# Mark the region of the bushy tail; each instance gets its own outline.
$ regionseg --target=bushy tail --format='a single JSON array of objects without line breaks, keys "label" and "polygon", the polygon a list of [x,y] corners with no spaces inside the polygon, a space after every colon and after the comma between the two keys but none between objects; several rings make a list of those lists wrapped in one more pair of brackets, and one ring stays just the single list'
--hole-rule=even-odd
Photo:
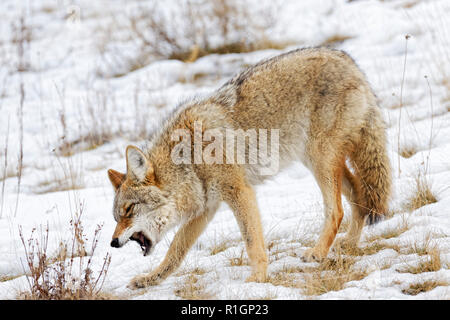
[{"label": "bushy tail", "polygon": [[367,220],[370,225],[377,222],[388,212],[388,203],[391,191],[391,171],[390,162],[386,150],[386,136],[384,123],[377,109],[372,109],[367,117],[366,126],[361,129],[360,141],[357,148],[352,156],[352,163],[354,167],[355,175],[359,179],[358,188],[358,204],[360,212],[363,216],[368,216]]}]

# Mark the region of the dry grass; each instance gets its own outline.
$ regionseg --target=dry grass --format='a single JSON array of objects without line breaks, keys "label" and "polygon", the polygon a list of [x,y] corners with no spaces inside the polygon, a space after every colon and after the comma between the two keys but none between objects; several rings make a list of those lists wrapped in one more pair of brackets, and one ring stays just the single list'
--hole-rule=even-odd
[{"label": "dry grass", "polygon": [[281,286],[291,288],[302,288],[302,277],[305,272],[311,272],[315,269],[310,267],[288,266],[284,266],[282,270],[268,276],[267,282],[275,286]]},{"label": "dry grass", "polygon": [[368,244],[368,245],[361,248],[357,247],[354,247],[349,249],[345,249],[346,254],[349,254],[353,256],[366,256],[375,254],[383,250],[390,249],[394,250],[399,253],[401,249],[399,245],[385,243],[381,241],[375,241],[372,243]]},{"label": "dry grass", "polygon": [[[97,42],[107,70],[116,74],[101,76],[106,77],[121,76],[145,66],[158,59],[176,59],[191,62],[205,55],[238,52],[247,52],[261,49],[274,48],[279,49],[285,47],[287,43],[275,43],[268,39],[266,32],[275,22],[274,17],[278,9],[276,4],[270,4],[265,8],[250,11],[247,5],[235,0],[214,0],[206,3],[195,1],[180,1],[180,6],[173,8],[162,7],[155,2],[140,3],[130,6],[128,11],[119,13],[120,17],[115,17],[111,23],[111,28],[107,27],[101,33],[104,39]],[[111,88],[91,89],[81,96],[78,117],[66,113],[66,97],[64,84],[56,88],[59,98],[59,124],[57,130],[58,142],[51,141],[48,146],[60,157],[70,157],[77,153],[92,150],[119,137],[134,141],[148,138],[152,129],[152,124],[149,120],[153,110],[147,105],[155,107],[166,106],[165,102],[141,101],[140,93],[148,90],[141,89],[139,83],[135,87],[134,105],[130,108],[136,112],[129,119],[136,119],[134,123],[126,124],[116,103],[115,90]],[[36,188],[38,193],[58,191],[59,179],[47,178]],[[129,54],[137,56],[126,56],[116,46],[127,40],[138,47]],[[182,82],[197,82],[209,76],[198,72],[187,79],[180,78]],[[66,184],[60,190],[77,189]],[[88,82],[87,87],[94,87]],[[53,132],[48,136],[55,136]]]},{"label": "dry grass", "polygon": [[426,272],[434,272],[439,271],[442,267],[442,265],[440,255],[440,251],[438,247],[435,247],[427,256],[425,260],[420,262],[416,265],[409,265],[409,264],[405,267],[397,270],[398,272],[405,273],[418,274]]},{"label": "dry grass", "polygon": [[246,258],[245,257],[244,253],[245,251],[246,250],[242,249],[240,255],[237,257],[231,257],[229,258],[229,262],[231,266],[246,266],[250,265],[249,262],[250,261]]},{"label": "dry grass", "polygon": [[403,225],[398,228],[388,229],[390,230],[385,230],[379,237],[383,239],[387,239],[396,238],[409,229],[409,226],[408,226]]},{"label": "dry grass", "polygon": [[296,257],[300,257],[299,256],[296,251],[296,248],[278,248],[275,243],[273,241],[268,244],[267,248],[268,252],[269,263],[279,260],[286,256]]},{"label": "dry grass", "polygon": [[367,242],[372,243],[374,243],[381,240],[386,240],[394,238],[396,238],[411,228],[411,226],[409,222],[409,217],[406,213],[401,216],[401,221],[399,226],[392,228],[383,230],[382,234],[377,234],[368,236],[367,241]]},{"label": "dry grass", "polygon": [[400,4],[400,6],[406,9],[409,9],[417,5],[420,1],[418,0],[412,0],[414,1],[405,2],[407,3]]},{"label": "dry grass", "polygon": [[203,284],[199,282],[199,277],[194,274],[191,274],[186,277],[182,283],[180,283],[174,291],[175,295],[183,299],[190,300],[200,300],[211,299],[213,298],[212,294],[206,292]]},{"label": "dry grass", "polygon": [[69,157],[73,155],[78,152],[93,150],[102,145],[109,142],[113,139],[114,135],[111,131],[107,132],[93,132],[84,134],[72,140],[68,141],[63,141],[57,148],[57,153],[62,156]]},{"label": "dry grass", "polygon": [[291,273],[283,271],[281,271],[274,274],[268,276],[267,282],[270,283],[275,286],[280,286],[290,288],[297,288],[297,289],[302,287],[302,284],[301,275],[295,273]]},{"label": "dry grass", "polygon": [[348,218],[344,218],[341,222],[341,223],[339,227],[338,233],[346,233],[349,229],[351,224],[351,220],[353,219]]},{"label": "dry grass", "polygon": [[438,201],[434,192],[432,189],[430,180],[424,175],[419,174],[415,179],[415,188],[412,193],[412,194],[406,201],[403,205],[404,209],[411,212],[429,204],[435,203]]},{"label": "dry grass", "polygon": [[357,260],[353,257],[348,255],[344,256],[341,251],[337,250],[334,258],[325,260],[316,267],[284,267],[281,271],[269,276],[268,282],[276,286],[281,286],[293,288],[298,288],[302,290],[303,294],[310,296],[317,296],[332,291],[338,291],[343,289],[348,282],[360,280],[367,276],[366,270],[358,270],[353,266]]},{"label": "dry grass", "polygon": [[424,238],[422,242],[419,244],[416,242],[412,243],[408,249],[410,249],[404,253],[407,254],[416,254],[420,256],[429,255],[433,254],[434,251],[439,249],[438,248],[437,244],[433,241],[432,236],[429,232]]},{"label": "dry grass", "polygon": [[3,164],[4,164],[3,170],[1,174],[0,181],[2,181],[1,193],[0,218],[0,220],[3,216],[4,205],[5,199],[5,185],[6,181],[5,180],[10,177],[11,177],[13,173],[15,176],[15,170],[14,170],[10,167],[9,171],[8,168],[8,141],[9,139],[10,123],[8,118],[7,132],[5,140],[5,146],[3,150],[4,150],[2,155],[4,158]]},{"label": "dry grass", "polygon": [[[77,122],[79,125],[75,127],[79,130],[75,134],[69,130],[68,121],[72,120],[67,117],[65,105],[66,99],[64,88],[60,88],[56,87],[61,107],[59,111],[59,132],[60,140],[54,151],[57,156],[69,157],[78,152],[80,152],[92,150],[112,140],[113,138],[122,134],[121,129],[115,129],[115,123],[119,123],[119,127],[121,127],[117,114],[117,109],[116,100],[114,92],[108,89],[91,90],[86,93],[82,100],[82,108],[84,112],[79,111]],[[137,130],[140,128],[134,128],[131,130]]]},{"label": "dry grass", "polygon": [[265,295],[255,298],[250,297],[250,298],[247,299],[250,300],[257,301],[262,300],[273,300],[277,299],[277,295],[275,293],[271,292],[267,292]]},{"label": "dry grass", "polygon": [[83,164],[81,160],[75,164],[72,158],[62,158],[56,155],[52,164],[51,170],[45,173],[41,179],[32,187],[32,191],[36,194],[42,194],[52,192],[56,192],[81,189],[85,187]]},{"label": "dry grass", "polygon": [[360,280],[367,276],[367,271],[363,270],[358,270],[353,267],[356,261],[353,257],[348,256],[344,256],[338,252],[335,259],[328,259],[321,263],[317,269],[313,272],[306,274],[304,278],[303,289],[303,293],[306,295],[320,295],[332,291],[338,291],[343,289],[348,282]]},{"label": "dry grass", "polygon": [[22,276],[23,275],[14,275],[10,276],[2,275],[0,277],[0,282],[5,282],[13,280]]},{"label": "dry grass", "polygon": [[332,36],[331,36],[321,43],[320,46],[324,46],[332,48],[334,48],[341,44],[345,41],[353,38],[352,36],[342,35],[337,34]]},{"label": "dry grass", "polygon": [[202,275],[206,273],[207,271],[204,269],[196,267],[196,269],[195,267],[192,271],[191,269],[191,274],[198,275]]},{"label": "dry grass", "polygon": [[182,276],[191,275],[195,275],[199,276],[203,275],[208,272],[205,269],[197,267],[193,268],[195,269],[188,270],[184,269],[185,270],[180,270],[175,273],[175,276],[181,277]]},{"label": "dry grass", "polygon": [[[239,53],[272,48],[278,49],[283,48],[288,44],[272,42],[268,37],[268,32],[275,24],[279,4],[275,3],[266,4],[255,10],[244,3],[236,0],[214,0],[206,2],[189,0],[179,2],[173,9],[161,6],[154,2],[146,2],[129,8],[125,16],[118,16],[113,19],[110,26],[97,32],[102,35],[98,42],[98,48],[109,70],[122,70],[112,76],[122,76],[143,67],[156,60],[163,59],[175,59],[187,62],[192,62],[205,55],[216,54]],[[129,33],[129,41],[135,45],[134,55],[125,56],[115,47],[116,43],[123,41],[123,32]],[[120,67],[111,68],[111,63]],[[99,71],[100,76],[107,76]]]},{"label": "dry grass", "polygon": [[[48,146],[54,153],[57,158],[69,158],[78,153],[94,150],[116,138],[122,138],[131,141],[147,140],[154,129],[152,125],[152,120],[153,108],[160,109],[166,106],[165,98],[155,93],[147,100],[143,101],[142,94],[147,92],[146,88],[143,88],[141,83],[138,79],[134,84],[132,102],[128,108],[131,111],[130,116],[131,122],[124,118],[123,113],[117,103],[115,91],[110,87],[87,91],[81,99],[78,115],[73,115],[70,117],[66,114],[65,103],[66,98],[64,88],[60,89],[57,88],[61,107],[59,111],[59,120],[57,128],[57,132],[58,140],[49,142]],[[46,127],[45,122],[42,127]],[[70,121],[74,124],[69,125]]]},{"label": "dry grass", "polygon": [[210,255],[215,255],[225,251],[226,250],[231,247],[238,245],[238,242],[239,244],[240,240],[233,240],[227,239],[229,240],[222,241],[218,243],[214,243],[214,244],[210,250]]},{"label": "dry grass", "polygon": [[387,220],[392,218],[399,213],[400,213],[400,210],[399,209],[395,209],[389,208],[384,216],[384,220]]},{"label": "dry grass", "polygon": [[450,285],[448,282],[435,280],[431,280],[429,281],[424,281],[426,282],[412,284],[407,288],[402,290],[402,293],[409,295],[417,295],[420,293],[427,292],[432,290],[439,286],[448,286]]},{"label": "dry grass", "polygon": [[400,156],[402,156],[404,158],[410,158],[416,154],[419,151],[416,146],[410,145],[405,145],[407,146],[402,146],[400,149]]},{"label": "dry grass", "polygon": [[221,243],[216,245],[211,249],[210,253],[211,255],[215,255],[228,249],[229,248],[229,244],[227,242],[223,242]]},{"label": "dry grass", "polygon": [[87,239],[85,238],[81,218],[83,211],[83,207],[81,203],[74,218],[70,221],[71,227],[71,238],[61,243],[55,255],[49,255],[48,248],[49,228],[41,229],[40,236],[35,236],[36,229],[33,230],[29,239],[25,240],[21,227],[19,233],[25,252],[26,265],[28,269],[25,273],[30,290],[19,293],[18,299],[37,300],[75,300],[98,299],[111,299],[115,297],[101,291],[111,259],[110,254],[106,255],[100,272],[95,277],[91,268],[93,256],[97,245],[101,226],[97,226],[93,237],[92,244],[88,251],[86,247]]},{"label": "dry grass", "polygon": [[202,57],[213,54],[247,53],[259,50],[271,49],[275,49],[280,50],[284,48],[290,44],[288,43],[278,43],[265,39],[254,43],[238,42],[231,43],[212,48],[200,48],[197,46],[195,46],[188,51],[175,53],[169,56],[168,59],[180,60],[184,62],[193,62]]},{"label": "dry grass", "polygon": [[201,72],[197,72],[199,73],[195,73],[189,77],[183,75],[178,78],[178,82],[183,83],[198,83],[209,78],[210,74]]}]

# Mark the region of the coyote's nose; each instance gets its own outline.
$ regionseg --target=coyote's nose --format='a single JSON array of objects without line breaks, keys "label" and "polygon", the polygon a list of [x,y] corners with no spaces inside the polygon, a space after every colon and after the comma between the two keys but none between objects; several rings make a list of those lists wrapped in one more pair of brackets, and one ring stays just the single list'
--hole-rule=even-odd
[{"label": "coyote's nose", "polygon": [[118,238],[114,238],[113,240],[112,238],[111,245],[110,243],[111,247],[119,248],[120,247],[119,244],[119,240]]}]

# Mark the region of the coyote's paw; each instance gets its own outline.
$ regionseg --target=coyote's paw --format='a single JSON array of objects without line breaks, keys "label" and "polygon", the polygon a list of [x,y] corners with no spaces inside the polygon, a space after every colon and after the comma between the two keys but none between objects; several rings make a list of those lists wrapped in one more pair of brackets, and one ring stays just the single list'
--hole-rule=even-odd
[{"label": "coyote's paw", "polygon": [[319,262],[321,261],[326,257],[316,249],[315,248],[311,248],[311,249],[306,250],[301,259],[302,259],[303,262]]},{"label": "coyote's paw", "polygon": [[154,275],[140,275],[135,277],[130,281],[130,282],[127,287],[130,289],[137,289],[155,285],[159,283],[161,280],[160,276]]}]

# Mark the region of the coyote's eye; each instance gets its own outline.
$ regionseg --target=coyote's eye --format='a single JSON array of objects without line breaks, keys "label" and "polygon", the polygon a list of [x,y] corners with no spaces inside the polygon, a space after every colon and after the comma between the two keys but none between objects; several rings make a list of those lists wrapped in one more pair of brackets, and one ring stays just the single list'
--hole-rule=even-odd
[{"label": "coyote's eye", "polygon": [[132,214],[134,206],[136,205],[134,204],[132,204],[128,206],[125,210],[125,216],[130,216]]}]

